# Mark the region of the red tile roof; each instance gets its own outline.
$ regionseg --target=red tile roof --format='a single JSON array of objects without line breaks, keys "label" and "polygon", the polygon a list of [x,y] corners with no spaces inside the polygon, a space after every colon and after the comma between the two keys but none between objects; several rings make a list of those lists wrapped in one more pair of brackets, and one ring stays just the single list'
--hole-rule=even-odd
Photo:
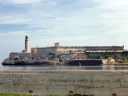
[{"label": "red tile roof", "polygon": [[113,58],[109,58],[111,57],[107,58],[107,60],[113,60]]},{"label": "red tile roof", "polygon": [[87,58],[87,56],[75,56],[75,58]]}]

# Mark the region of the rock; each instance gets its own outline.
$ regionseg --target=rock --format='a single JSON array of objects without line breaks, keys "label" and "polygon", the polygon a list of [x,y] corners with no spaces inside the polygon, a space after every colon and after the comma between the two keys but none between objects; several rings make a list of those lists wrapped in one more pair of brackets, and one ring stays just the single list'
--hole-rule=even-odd
[{"label": "rock", "polygon": [[[21,54],[23,53],[19,54],[18,52],[17,56],[15,52],[15,55],[10,55],[9,58],[5,59],[2,64],[5,65],[54,65],[55,60],[54,62],[54,60],[55,56],[54,58],[52,54],[52,59],[50,55],[46,56],[48,57],[45,56],[45,57],[41,55],[42,56],[38,55],[33,54],[35,55],[28,53],[30,54],[23,54],[25,53]],[[49,59],[50,57],[50,61]]]},{"label": "rock", "polygon": [[10,53],[9,58],[5,59],[2,64],[5,65],[56,65],[65,64],[63,63],[67,60],[69,60],[73,57],[71,55],[73,54],[61,54],[59,55],[59,59],[56,58],[58,57],[54,54],[50,53],[46,55],[39,54],[27,53]]}]

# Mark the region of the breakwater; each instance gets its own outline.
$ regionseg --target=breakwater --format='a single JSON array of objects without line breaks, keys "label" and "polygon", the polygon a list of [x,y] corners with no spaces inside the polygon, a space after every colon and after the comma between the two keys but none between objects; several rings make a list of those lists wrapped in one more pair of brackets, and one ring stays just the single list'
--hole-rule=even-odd
[{"label": "breakwater", "polygon": [[128,72],[122,71],[83,71],[73,70],[71,71],[0,71],[0,93],[7,94],[11,93],[14,94],[28,94],[44,96],[56,94],[64,94],[62,95],[71,94],[84,94],[90,96],[128,96],[128,90],[127,92],[128,86]]}]

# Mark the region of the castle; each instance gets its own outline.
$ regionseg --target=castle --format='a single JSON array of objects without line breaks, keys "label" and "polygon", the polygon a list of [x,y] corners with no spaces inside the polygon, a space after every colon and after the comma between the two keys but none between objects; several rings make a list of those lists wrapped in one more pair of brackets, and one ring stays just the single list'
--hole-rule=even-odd
[{"label": "castle", "polygon": [[31,53],[36,54],[45,54],[52,53],[56,54],[60,53],[61,54],[76,53],[82,53],[97,52],[115,52],[120,53],[124,52],[124,46],[60,46],[59,43],[55,43],[55,46],[47,47],[37,48],[39,47],[35,48],[31,48]]},{"label": "castle", "polygon": [[[124,46],[60,46],[59,43],[55,43],[55,46],[47,47],[43,47],[31,48],[31,53],[35,54],[39,54],[39,55],[43,54],[47,55],[45,54],[54,53],[54,54],[61,53],[59,54],[63,53],[61,54],[74,53],[81,53],[96,52],[115,52],[120,53],[124,52]],[[24,53],[29,53],[29,43],[28,36],[26,36],[25,39],[25,50],[21,51]]]},{"label": "castle", "polygon": [[81,55],[79,56],[84,56],[86,55],[98,53],[98,54],[107,53],[112,53],[116,55],[117,54],[127,54],[128,52],[124,50],[124,46],[60,46],[59,43],[55,43],[55,46],[48,47],[44,47],[38,48],[40,47],[35,48],[31,48],[31,52],[29,52],[29,40],[28,36],[25,36],[25,49],[20,53],[10,53],[9,58],[5,59],[3,63],[3,64],[7,65],[5,64],[47,64],[45,63],[50,64],[55,64],[56,60],[58,63],[58,57],[60,61],[61,60],[65,65],[66,63],[64,62],[68,61],[73,60],[75,57]]}]

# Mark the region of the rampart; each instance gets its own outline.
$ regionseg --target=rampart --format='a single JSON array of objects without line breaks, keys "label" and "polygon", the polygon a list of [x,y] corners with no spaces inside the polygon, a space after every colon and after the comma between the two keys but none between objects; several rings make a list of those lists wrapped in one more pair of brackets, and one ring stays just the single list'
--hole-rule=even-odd
[{"label": "rampart", "polygon": [[36,48],[31,48],[31,53],[43,54],[54,53],[54,54],[61,53],[78,53],[93,52],[124,52],[124,46],[59,46],[55,47],[57,46],[53,46],[51,47]]},{"label": "rampart", "polygon": [[86,96],[128,96],[128,72],[124,71],[86,71],[80,70],[82,71],[71,70],[73,71],[0,71],[0,93],[7,94],[11,93],[14,94],[28,94],[44,96],[56,94],[64,94],[62,95],[71,94],[83,94]]},{"label": "rampart", "polygon": [[52,53],[56,54],[57,50],[57,48],[55,47],[46,47],[44,48],[31,48],[31,53],[36,53],[40,55],[41,54],[46,55],[50,53]]},{"label": "rampart", "polygon": [[59,46],[61,47],[58,47],[57,51],[63,53],[77,52],[123,52],[124,50],[124,46],[66,46],[68,47],[64,46]]}]

